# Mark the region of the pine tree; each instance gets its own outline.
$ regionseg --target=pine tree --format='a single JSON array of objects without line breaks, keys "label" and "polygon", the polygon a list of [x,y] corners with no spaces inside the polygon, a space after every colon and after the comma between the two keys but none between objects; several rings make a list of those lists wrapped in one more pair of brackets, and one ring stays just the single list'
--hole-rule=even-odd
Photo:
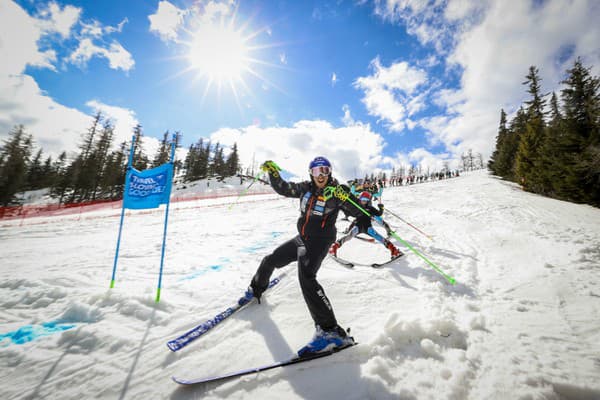
[{"label": "pine tree", "polygon": [[81,151],[71,165],[69,173],[72,178],[71,187],[72,190],[69,202],[82,201],[87,198],[93,187],[94,182],[95,168],[93,161],[93,147],[102,117],[102,115],[99,111],[94,117],[91,126],[83,137],[83,141],[79,147]]},{"label": "pine tree", "polygon": [[149,160],[143,150],[142,143],[143,134],[142,131],[142,126],[138,123],[134,128],[134,137],[135,143],[134,148],[132,165],[136,170],[141,171],[147,169],[149,164]]},{"label": "pine tree", "polygon": [[539,72],[536,67],[531,66],[525,82],[522,83],[528,85],[528,93],[532,96],[530,100],[526,102],[527,106],[526,112],[527,118],[525,129],[520,141],[517,153],[515,169],[520,183],[523,185],[524,189],[542,193],[541,183],[541,179],[539,175],[538,164],[540,157],[540,149],[544,139],[545,130],[544,113],[545,100],[540,92],[541,90]]},{"label": "pine tree", "polygon": [[27,174],[27,167],[31,153],[33,144],[32,135],[26,134],[23,125],[15,126],[9,134],[9,138],[4,143],[0,151],[0,158],[2,162],[0,165],[0,205],[7,206],[15,201],[15,195],[19,192],[25,189]]},{"label": "pine tree", "polygon": [[122,142],[118,150],[111,152],[107,158],[102,176],[101,185],[104,197],[111,199],[115,199],[122,198],[129,153],[128,152],[129,148],[127,142]]},{"label": "pine tree", "polygon": [[95,170],[93,187],[91,197],[92,200],[96,199],[97,191],[105,192],[107,188],[106,187],[102,187],[103,175],[106,171],[106,165],[110,149],[112,145],[114,134],[114,126],[108,121],[106,121],[103,126],[99,139],[95,145],[92,159],[93,163],[92,164]]},{"label": "pine tree", "polygon": [[600,205],[600,81],[598,77],[593,77],[589,69],[585,68],[579,58],[575,62],[573,68],[567,71],[568,75],[566,80],[561,82],[567,86],[562,92],[562,97],[565,117],[566,133],[561,143],[562,150],[567,154],[565,158],[569,168],[565,171],[567,182],[562,190],[567,193],[576,201],[583,201],[596,205]]},{"label": "pine tree", "polygon": [[50,188],[53,184],[56,178],[53,167],[53,160],[51,156],[48,156],[44,162],[41,172],[40,184],[40,188]]},{"label": "pine tree", "polygon": [[560,162],[563,178],[556,187],[559,196],[570,201],[581,202],[588,201],[596,205],[600,190],[598,179],[600,172],[600,167],[594,150],[598,144],[598,109],[599,105],[598,92],[598,78],[593,78],[588,70],[582,65],[581,60],[577,58],[573,67],[567,71],[567,77],[562,83],[567,86],[560,92],[564,110],[564,130],[562,135],[558,138],[557,147],[560,151]]},{"label": "pine tree", "polygon": [[209,174],[210,152],[211,154],[212,145],[210,140],[203,149],[200,145],[197,162],[195,168],[195,179],[202,179],[206,178]]},{"label": "pine tree", "polygon": [[562,179],[562,166],[560,162],[561,151],[557,144],[560,142],[560,138],[565,128],[564,125],[563,117],[560,111],[556,94],[553,91],[550,103],[550,119],[547,125],[543,142],[541,146],[539,159],[537,165],[537,167],[540,172],[541,185],[544,188],[542,194],[552,197],[557,197],[557,185],[560,185]]},{"label": "pine tree", "polygon": [[192,143],[188,149],[186,157],[184,161],[183,167],[185,171],[184,176],[184,182],[188,182],[192,180],[193,167],[195,162],[196,162],[197,156],[196,146]]},{"label": "pine tree", "polygon": [[[180,172],[183,167],[183,162],[175,156],[174,165],[174,174],[176,175]],[[177,149],[181,147],[182,134],[178,131],[176,131],[175,134],[175,149]]]},{"label": "pine tree", "polygon": [[169,162],[170,154],[170,135],[168,129],[163,135],[163,139],[161,140],[159,148],[156,154],[152,163],[152,167],[157,167],[164,164]]},{"label": "pine tree", "polygon": [[501,127],[503,139],[499,143],[497,158],[495,159],[494,164],[497,171],[497,175],[505,179],[515,181],[515,162],[517,151],[519,146],[520,138],[525,129],[526,121],[526,114],[522,107],[517,112],[507,129],[501,122]]},{"label": "pine tree", "polygon": [[71,181],[71,176],[67,174],[68,168],[66,164],[66,158],[67,160],[66,152],[63,151],[59,156],[56,162],[54,162],[52,169],[55,177],[51,186],[51,196],[59,198],[59,204],[62,204],[63,198],[68,187]]},{"label": "pine tree", "polygon": [[42,161],[43,150],[39,149],[38,151],[28,164],[26,181],[25,188],[29,190],[36,190],[42,188],[43,178],[43,170]]},{"label": "pine tree", "polygon": [[498,134],[496,137],[496,146],[488,162],[488,169],[494,174],[498,176],[502,176],[501,171],[502,171],[502,167],[499,162],[500,155],[500,151],[503,147],[503,142],[507,139],[508,131],[506,126],[507,120],[507,116],[504,110],[505,109],[501,109],[500,118],[500,122],[498,130]]},{"label": "pine tree", "polygon": [[237,148],[237,143],[234,143],[231,152],[228,157],[226,162],[225,169],[225,176],[233,176],[237,174],[239,169],[239,158]]},{"label": "pine tree", "polygon": [[225,174],[224,168],[225,162],[223,153],[223,149],[218,141],[214,149],[214,153],[212,159],[210,163],[209,168],[210,175],[215,175],[222,178]]}]

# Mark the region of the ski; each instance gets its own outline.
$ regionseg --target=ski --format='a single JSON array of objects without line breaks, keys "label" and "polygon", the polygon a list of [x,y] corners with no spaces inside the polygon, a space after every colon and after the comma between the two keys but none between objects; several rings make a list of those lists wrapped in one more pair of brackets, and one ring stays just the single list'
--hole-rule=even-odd
[{"label": "ski", "polygon": [[330,254],[330,257],[340,264],[348,268],[354,268],[355,266],[364,267],[381,268],[388,265],[392,263],[404,255],[405,254],[401,254],[400,256],[395,257],[388,261],[383,263],[379,263],[365,264],[355,263]]},{"label": "ski", "polygon": [[254,368],[243,369],[235,372],[215,376],[196,379],[183,379],[173,376],[172,378],[174,382],[183,385],[191,385],[215,382],[219,382],[234,378],[240,377],[246,375],[253,374],[268,370],[305,362],[332,355],[347,348],[352,347],[358,343],[353,343],[324,352],[314,353],[303,357],[295,356],[289,359],[282,361],[280,361]]},{"label": "ski", "polygon": [[[167,346],[171,351],[175,352],[186,346],[209,331],[224,320],[250,303],[256,300],[248,289],[243,296],[239,298],[236,304],[228,308],[214,317],[200,324],[177,338],[167,342]],[[285,272],[270,281],[267,290],[278,284],[285,274]]]},{"label": "ski", "polygon": [[374,268],[381,268],[392,263],[403,256],[404,256],[403,252],[402,254],[393,258],[389,261],[382,263],[372,263],[370,266]]},{"label": "ski", "polygon": [[356,235],[355,238],[360,240],[372,243],[375,243],[375,240],[376,239],[368,237],[370,238]]},{"label": "ski", "polygon": [[348,268],[354,268],[355,264],[351,262],[341,258],[332,254],[328,255],[337,262],[342,265]]}]

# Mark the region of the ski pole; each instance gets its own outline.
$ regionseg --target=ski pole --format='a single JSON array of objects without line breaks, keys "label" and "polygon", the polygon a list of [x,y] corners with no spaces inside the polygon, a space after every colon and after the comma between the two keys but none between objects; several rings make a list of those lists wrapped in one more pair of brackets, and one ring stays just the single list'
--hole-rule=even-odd
[{"label": "ski pole", "polygon": [[[326,198],[330,198],[331,196],[335,196],[339,198],[343,201],[348,201],[366,215],[373,218],[373,216],[350,198],[349,194],[340,186],[334,187],[325,187],[324,194]],[[398,235],[395,231],[391,230],[390,234],[421,258],[436,271],[446,279],[449,283],[453,285],[456,283],[455,279],[447,274],[436,265],[425,257],[425,256],[411,246]]]},{"label": "ski pole", "polygon": [[247,193],[250,188],[258,179],[261,174],[261,172],[259,172],[253,179],[253,180],[246,188],[242,193],[238,194],[237,198],[236,199],[228,208],[228,210],[231,210],[234,205],[237,204],[238,200]]},{"label": "ski pole", "polygon": [[391,211],[389,209],[385,208],[385,212],[386,212],[400,220],[419,232],[428,238],[428,239],[433,240],[433,238],[429,235],[422,231],[421,230],[402,218]]}]

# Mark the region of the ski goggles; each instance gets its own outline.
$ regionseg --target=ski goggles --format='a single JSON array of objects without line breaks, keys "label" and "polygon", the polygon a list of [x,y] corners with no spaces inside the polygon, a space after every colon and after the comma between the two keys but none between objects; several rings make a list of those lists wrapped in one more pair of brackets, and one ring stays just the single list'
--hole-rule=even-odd
[{"label": "ski goggles", "polygon": [[318,166],[310,169],[310,172],[313,177],[325,176],[329,176],[331,173],[331,168],[327,166]]},{"label": "ski goggles", "polygon": [[359,201],[364,203],[368,203],[371,199],[366,197],[361,197],[360,196]]}]

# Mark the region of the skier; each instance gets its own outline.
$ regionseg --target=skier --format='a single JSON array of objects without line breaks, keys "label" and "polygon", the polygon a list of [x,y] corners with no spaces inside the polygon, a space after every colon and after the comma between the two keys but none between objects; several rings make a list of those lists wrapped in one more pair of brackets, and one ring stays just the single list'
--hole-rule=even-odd
[{"label": "skier", "polygon": [[261,167],[264,171],[268,171],[271,185],[278,194],[288,197],[300,198],[300,216],[297,222],[298,235],[284,243],[263,259],[250,283],[250,289],[259,302],[262,294],[266,289],[270,278],[275,268],[281,268],[297,260],[299,281],[303,296],[315,324],[316,330],[312,340],[298,351],[298,356],[304,356],[354,344],[354,339],[347,335],[346,331],[338,325],[332,306],[316,276],[323,260],[327,255],[329,247],[335,240],[337,231],[335,225],[337,219],[338,211],[342,209],[355,218],[361,214],[360,210],[335,196],[326,196],[324,189],[328,186],[338,186],[338,182],[331,176],[332,168],[331,163],[324,157],[317,157],[309,163],[310,180],[299,183],[287,182],[280,177],[276,164],[267,160]]},{"label": "skier", "polygon": [[[330,248],[329,253],[334,256],[337,256],[337,250],[345,243],[360,233],[365,233],[377,240],[390,250],[392,259],[402,256],[404,254],[392,243],[383,237],[373,229],[370,217],[365,214],[361,214],[352,224],[348,234],[336,241]],[[377,221],[389,231],[389,230],[385,223],[381,220],[380,216],[383,214],[384,208],[383,204],[379,203],[377,209],[371,205],[372,193],[365,191],[360,194],[359,200],[362,207],[364,209],[370,214],[374,216],[373,218]]]}]

